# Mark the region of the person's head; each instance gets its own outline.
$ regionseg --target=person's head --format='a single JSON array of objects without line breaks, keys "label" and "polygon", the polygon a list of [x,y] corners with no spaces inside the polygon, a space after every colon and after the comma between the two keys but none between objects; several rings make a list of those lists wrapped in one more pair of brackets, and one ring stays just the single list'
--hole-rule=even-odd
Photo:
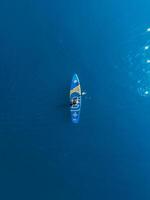
[{"label": "person's head", "polygon": [[75,104],[76,103],[76,99],[73,99],[73,103]]}]

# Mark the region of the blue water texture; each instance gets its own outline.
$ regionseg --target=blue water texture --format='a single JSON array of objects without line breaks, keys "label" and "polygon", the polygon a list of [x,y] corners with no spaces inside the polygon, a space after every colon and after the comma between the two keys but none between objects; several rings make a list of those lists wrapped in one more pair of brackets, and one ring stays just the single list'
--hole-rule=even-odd
[{"label": "blue water texture", "polygon": [[[143,53],[143,44],[149,44],[150,34],[148,35],[150,23],[150,0],[124,0],[120,1],[106,0],[29,0],[0,0],[0,7],[0,200],[150,200],[150,96],[149,65],[144,63],[150,54]],[[79,124],[72,124],[69,107],[69,93],[72,76],[75,72],[79,75],[82,91],[87,90],[87,95],[83,96],[80,120]]]}]

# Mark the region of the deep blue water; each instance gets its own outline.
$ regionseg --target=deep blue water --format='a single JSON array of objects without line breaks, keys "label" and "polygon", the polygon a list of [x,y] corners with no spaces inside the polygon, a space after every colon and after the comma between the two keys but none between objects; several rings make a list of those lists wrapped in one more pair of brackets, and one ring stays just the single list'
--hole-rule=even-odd
[{"label": "deep blue water", "polygon": [[[150,4],[149,0],[120,1],[104,0],[100,1],[96,0],[56,1],[41,0],[33,1],[25,0],[19,1],[1,0],[0,5],[0,115],[0,200],[28,200],[32,199],[41,200],[93,200],[150,200],[150,194],[150,134],[149,120],[150,116],[150,98],[149,63],[144,64],[150,53],[143,50],[144,45],[149,43],[150,36],[146,30],[150,25],[150,17],[149,10]],[[68,105],[69,90],[71,79],[74,73],[77,73],[80,79],[82,88],[87,90],[88,94],[83,100],[81,118],[79,125],[72,125]]]}]

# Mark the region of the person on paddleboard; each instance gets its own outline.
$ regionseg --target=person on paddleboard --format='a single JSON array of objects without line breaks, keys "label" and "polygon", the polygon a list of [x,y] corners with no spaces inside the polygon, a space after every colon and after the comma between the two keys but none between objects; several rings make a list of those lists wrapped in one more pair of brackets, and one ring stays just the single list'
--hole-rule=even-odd
[{"label": "person on paddleboard", "polygon": [[[76,99],[72,99],[70,103],[70,106],[76,106],[79,102],[78,98],[74,98]],[[82,96],[86,95],[88,93],[85,91],[83,91],[81,95]]]},{"label": "person on paddleboard", "polygon": [[76,99],[78,98],[74,99],[70,102],[70,106],[76,106],[78,103],[78,99]]}]

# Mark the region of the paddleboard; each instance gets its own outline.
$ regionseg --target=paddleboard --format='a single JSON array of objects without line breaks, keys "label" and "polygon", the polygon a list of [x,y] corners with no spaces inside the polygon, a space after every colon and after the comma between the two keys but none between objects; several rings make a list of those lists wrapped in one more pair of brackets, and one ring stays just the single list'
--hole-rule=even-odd
[{"label": "paddleboard", "polygon": [[74,99],[75,101],[76,99],[77,103],[76,105],[70,105],[71,117],[72,122],[75,123],[79,123],[80,118],[81,102],[81,88],[79,79],[77,74],[74,74],[71,82],[70,95],[70,101],[71,103]]}]

